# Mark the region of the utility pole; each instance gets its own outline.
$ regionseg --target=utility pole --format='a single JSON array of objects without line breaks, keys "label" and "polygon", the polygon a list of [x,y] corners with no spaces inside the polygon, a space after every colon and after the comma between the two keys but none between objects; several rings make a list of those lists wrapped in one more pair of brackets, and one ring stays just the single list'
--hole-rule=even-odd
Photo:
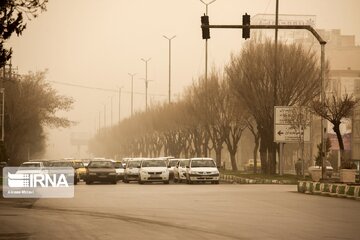
[{"label": "utility pole", "polygon": [[148,101],[147,103],[148,97],[147,98],[148,93],[148,85],[147,70],[147,65],[149,60],[150,62],[151,58],[145,59],[141,58],[142,61],[145,62],[145,109],[147,112],[148,105]]},{"label": "utility pole", "polygon": [[[276,0],[275,19],[275,34],[274,53],[274,87],[273,92],[274,96],[274,107],[277,106],[277,75],[278,77],[277,70],[277,53],[278,33],[278,16],[279,4],[279,0]],[[279,169],[279,175],[283,176],[283,157],[282,159],[283,153],[284,143],[280,143],[279,163],[278,165]],[[275,159],[276,161],[277,152],[276,150],[274,155]],[[276,146],[278,146],[278,144],[276,143],[272,143]],[[270,164],[268,165],[269,169],[271,167]],[[277,148],[278,147],[274,148],[277,149]]]},{"label": "utility pole", "polygon": [[118,102],[119,106],[117,107],[119,107],[118,112],[118,121],[120,124],[121,118],[121,91],[123,87],[122,85],[120,88],[119,86],[119,104]]},{"label": "utility pole", "polygon": [[168,95],[169,101],[169,105],[171,102],[171,40],[175,38],[176,36],[175,34],[174,36],[170,38],[164,35],[162,36],[167,39],[169,43],[169,87],[168,91],[169,97]]},{"label": "utility pole", "polygon": [[98,118],[99,116],[98,126],[98,130],[100,133],[101,125],[101,111],[99,111],[99,115]]},{"label": "utility pole", "polygon": [[104,130],[106,127],[106,104],[103,104],[104,108]]},{"label": "utility pole", "polygon": [[111,96],[111,101],[110,108],[111,106],[110,117],[110,127],[112,127],[113,123],[113,96]]},{"label": "utility pole", "polygon": [[[207,76],[208,60],[208,39],[205,39],[205,83],[207,86]],[[217,0],[213,0],[207,3],[202,0],[200,0],[206,7],[206,16],[208,16],[208,6],[216,1]]]},{"label": "utility pole", "polygon": [[133,116],[133,84],[134,76],[137,74],[135,73],[128,73],[129,76],[131,76],[131,116]]}]

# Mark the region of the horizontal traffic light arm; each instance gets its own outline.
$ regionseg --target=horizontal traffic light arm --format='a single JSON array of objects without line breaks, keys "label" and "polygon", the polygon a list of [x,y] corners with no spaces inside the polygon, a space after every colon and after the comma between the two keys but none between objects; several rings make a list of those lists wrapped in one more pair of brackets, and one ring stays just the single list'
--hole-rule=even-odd
[{"label": "horizontal traffic light arm", "polygon": [[201,25],[202,28],[239,28],[262,29],[276,29],[274,28],[281,29],[304,29],[310,31],[313,35],[319,42],[321,44],[326,44],[326,40],[325,42],[322,38],[316,31],[312,26],[308,25],[277,25],[279,26],[271,25]]}]

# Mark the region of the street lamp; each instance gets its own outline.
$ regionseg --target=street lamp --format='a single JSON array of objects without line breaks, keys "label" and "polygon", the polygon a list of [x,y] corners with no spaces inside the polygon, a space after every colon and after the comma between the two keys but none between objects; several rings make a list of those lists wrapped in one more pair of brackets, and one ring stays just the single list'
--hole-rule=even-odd
[{"label": "street lamp", "polygon": [[145,109],[147,112],[147,105],[148,107],[147,100],[147,96],[148,86],[147,71],[147,65],[149,60],[150,62],[151,58],[145,59],[141,58],[142,61],[145,62]]},{"label": "street lamp", "polygon": [[128,73],[129,76],[131,76],[131,116],[133,116],[133,84],[134,76],[137,74],[135,73]]},{"label": "street lamp", "polygon": [[[208,60],[208,39],[205,39],[205,82],[207,85],[207,76]],[[202,0],[200,0],[206,7],[206,16],[208,16],[208,6],[216,1],[217,0],[213,0],[207,3]]]},{"label": "street lamp", "polygon": [[162,36],[167,39],[169,43],[169,91],[168,89],[169,95],[169,103],[171,103],[171,40],[177,36],[175,34],[174,36],[170,38],[164,35]]},{"label": "street lamp", "polygon": [[121,91],[123,87],[122,85],[120,88],[119,86],[119,104],[118,102],[119,106],[117,107],[119,107],[118,112],[118,121],[120,124],[121,118]]}]

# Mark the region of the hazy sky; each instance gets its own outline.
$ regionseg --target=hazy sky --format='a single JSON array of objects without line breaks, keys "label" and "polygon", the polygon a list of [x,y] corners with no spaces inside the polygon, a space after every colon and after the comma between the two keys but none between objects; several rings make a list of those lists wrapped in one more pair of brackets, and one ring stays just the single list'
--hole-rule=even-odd
[{"label": "hazy sky", "polygon": [[[137,73],[134,84],[134,91],[144,93],[145,64],[140,58],[151,58],[148,64],[148,79],[155,80],[149,83],[149,102],[166,101],[168,89],[168,41],[162,35],[177,36],[172,41],[172,90],[174,99],[204,71],[204,42],[201,38],[200,17],[205,11],[205,6],[198,0],[50,0],[46,11],[36,19],[29,22],[27,28],[20,37],[13,36],[7,44],[14,49],[12,64],[19,67],[19,73],[49,69],[48,80],[116,90],[119,86],[123,86],[121,113],[123,117],[130,116],[130,81],[129,72]],[[108,126],[110,122],[111,97],[113,100],[113,124],[118,120],[118,94],[52,83],[60,93],[74,98],[76,102],[73,110],[65,115],[80,124],[70,129],[50,131],[49,142],[52,157],[63,157],[73,155],[75,150],[68,146],[70,132],[89,132],[93,135],[99,123],[99,112],[103,126],[104,103],[106,107]],[[343,35],[356,35],[356,44],[360,44],[360,0],[280,0],[280,14],[295,14],[316,15],[316,28],[341,29]],[[260,13],[272,14],[275,10],[275,0],[218,0],[209,6],[210,24],[241,24],[242,15],[246,12],[253,16]],[[239,51],[245,40],[241,39],[241,30],[212,29],[209,44],[209,66],[214,65],[220,67],[227,63],[230,53]],[[145,107],[145,95],[134,94],[134,107],[137,112]]]}]

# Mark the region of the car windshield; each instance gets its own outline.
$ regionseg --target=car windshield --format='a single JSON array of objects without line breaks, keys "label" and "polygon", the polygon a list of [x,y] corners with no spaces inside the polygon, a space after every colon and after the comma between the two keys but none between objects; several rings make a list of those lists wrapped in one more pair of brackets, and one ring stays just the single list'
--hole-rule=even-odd
[{"label": "car windshield", "polygon": [[121,162],[116,162],[115,164],[115,168],[123,168],[123,166]]},{"label": "car windshield", "polygon": [[189,161],[187,160],[183,161],[181,161],[180,164],[181,167],[186,167],[186,164],[187,166]]},{"label": "car windshield", "polygon": [[191,167],[214,167],[216,166],[213,160],[193,160],[191,163]]},{"label": "car windshield", "polygon": [[131,168],[138,167],[139,167],[141,163],[140,159],[139,161],[137,160],[135,161],[129,161],[127,165],[127,167]]},{"label": "car windshield", "polygon": [[75,169],[76,168],[84,168],[84,164],[81,162],[74,162]]},{"label": "car windshield", "polygon": [[114,166],[114,164],[112,162],[108,161],[93,161],[89,163],[88,168],[113,168]]},{"label": "car windshield", "polygon": [[49,166],[54,167],[73,167],[73,164],[71,162],[65,161],[58,161],[56,162],[51,162],[49,165]]},{"label": "car windshield", "polygon": [[40,167],[40,163],[23,163],[19,168],[19,169],[30,168],[35,168]]},{"label": "car windshield", "polygon": [[177,164],[178,160],[170,160],[168,166],[173,167]]},{"label": "car windshield", "polygon": [[166,167],[166,163],[165,160],[146,160],[142,162],[142,167]]}]

